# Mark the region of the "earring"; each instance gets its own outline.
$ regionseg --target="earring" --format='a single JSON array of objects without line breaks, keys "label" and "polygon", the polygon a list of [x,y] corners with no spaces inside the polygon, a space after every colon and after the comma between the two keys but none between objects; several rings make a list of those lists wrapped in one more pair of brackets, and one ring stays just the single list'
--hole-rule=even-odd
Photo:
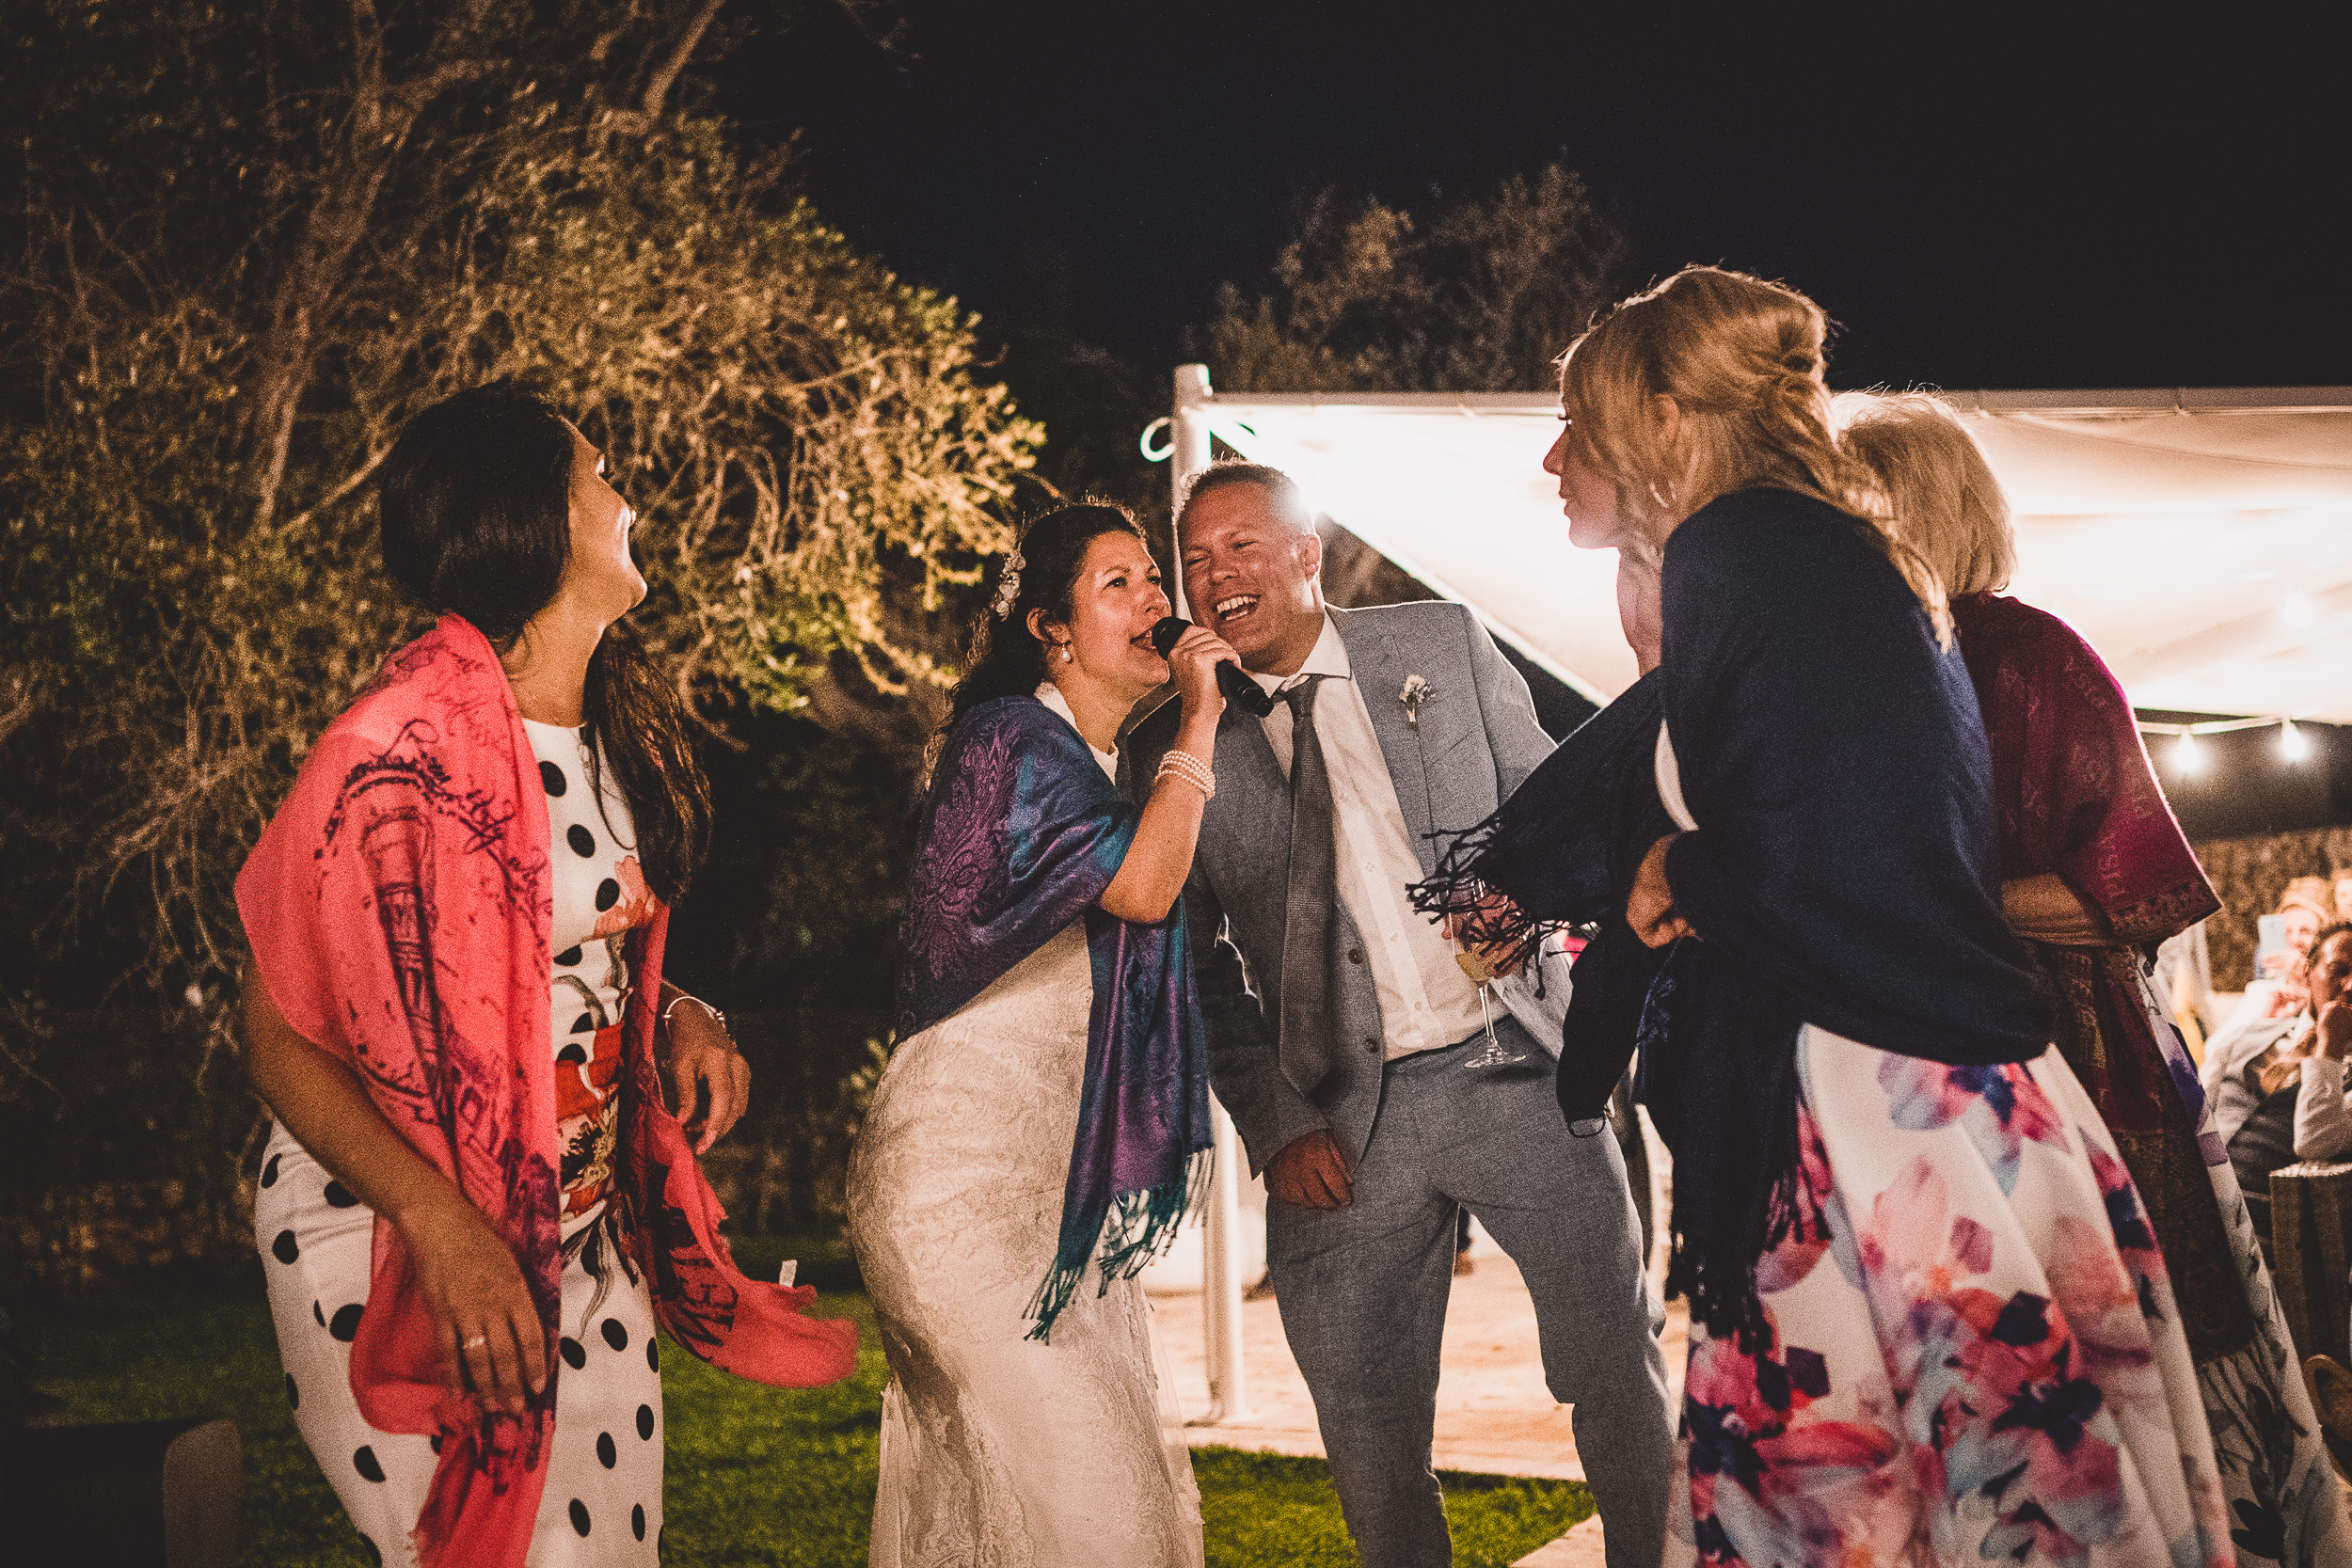
[{"label": "earring", "polygon": [[1067,641],[1059,645],[1059,650],[1062,660],[1066,663],[1074,662],[1074,654],[1072,644]]}]

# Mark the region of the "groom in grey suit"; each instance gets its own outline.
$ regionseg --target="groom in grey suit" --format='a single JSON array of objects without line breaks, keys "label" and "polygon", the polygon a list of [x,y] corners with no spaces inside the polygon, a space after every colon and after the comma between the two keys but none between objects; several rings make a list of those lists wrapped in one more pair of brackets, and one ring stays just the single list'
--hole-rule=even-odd
[{"label": "groom in grey suit", "polygon": [[[1184,582],[1194,617],[1232,644],[1248,672],[1279,700],[1264,721],[1229,705],[1218,727],[1215,779],[1185,896],[1216,1090],[1269,1190],[1268,1268],[1289,1344],[1311,1390],[1343,1513],[1361,1558],[1374,1568],[1426,1568],[1452,1560],[1440,1489],[1430,1460],[1434,1408],[1458,1211],[1466,1206],[1519,1266],[1534,1302],[1548,1387],[1573,1410],[1578,1450],[1601,1512],[1612,1568],[1650,1568],[1661,1559],[1673,1442],[1658,1334],[1663,1317],[1646,1284],[1622,1154],[1601,1123],[1564,1125],[1552,1088],[1552,1059],[1498,1003],[1490,1024],[1449,936],[1411,911],[1404,887],[1434,870],[1433,832],[1469,828],[1492,812],[1550,751],[1525,685],[1464,606],[1422,602],[1352,611],[1327,608],[1320,588],[1321,542],[1296,487],[1277,469],[1224,463],[1196,479],[1177,516]],[[1130,777],[1150,781],[1175,733],[1172,704],[1139,725],[1130,739]]]}]

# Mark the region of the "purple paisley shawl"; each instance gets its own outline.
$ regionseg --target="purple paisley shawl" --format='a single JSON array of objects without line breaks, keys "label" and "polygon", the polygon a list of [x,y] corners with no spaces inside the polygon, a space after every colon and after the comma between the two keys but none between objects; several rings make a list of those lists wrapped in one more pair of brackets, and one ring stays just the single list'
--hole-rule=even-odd
[{"label": "purple paisley shawl", "polygon": [[1098,1251],[1102,1287],[1137,1272],[1172,1238],[1211,1141],[1205,1027],[1196,1001],[1181,899],[1159,923],[1120,921],[1098,908],[1136,833],[1140,812],[1120,796],[1072,725],[1034,698],[1020,695],[977,705],[954,728],[938,761],[925,808],[902,927],[898,1032],[902,1041],[958,1010],[1083,915],[1093,973],[1086,1067],[1057,1254],[1031,1305],[1032,1338],[1044,1339]]}]

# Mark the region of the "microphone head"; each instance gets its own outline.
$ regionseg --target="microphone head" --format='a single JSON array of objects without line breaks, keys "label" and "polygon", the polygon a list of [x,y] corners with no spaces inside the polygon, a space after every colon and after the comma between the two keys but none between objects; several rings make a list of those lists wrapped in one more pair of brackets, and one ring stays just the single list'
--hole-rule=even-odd
[{"label": "microphone head", "polygon": [[1150,633],[1151,641],[1156,652],[1164,658],[1168,657],[1177,641],[1186,630],[1190,629],[1192,622],[1171,615],[1158,621]]}]

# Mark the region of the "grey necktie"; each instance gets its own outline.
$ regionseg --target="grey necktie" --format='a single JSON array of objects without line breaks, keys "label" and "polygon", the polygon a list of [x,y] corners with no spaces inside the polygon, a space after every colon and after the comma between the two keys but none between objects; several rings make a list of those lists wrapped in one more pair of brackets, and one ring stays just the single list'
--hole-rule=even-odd
[{"label": "grey necktie", "polygon": [[1336,897],[1336,858],[1330,781],[1311,712],[1322,675],[1310,675],[1281,693],[1294,714],[1290,782],[1292,798],[1286,909],[1282,954],[1279,1057],[1287,1075],[1301,1092],[1312,1091],[1336,1065],[1328,1006],[1330,932]]}]

